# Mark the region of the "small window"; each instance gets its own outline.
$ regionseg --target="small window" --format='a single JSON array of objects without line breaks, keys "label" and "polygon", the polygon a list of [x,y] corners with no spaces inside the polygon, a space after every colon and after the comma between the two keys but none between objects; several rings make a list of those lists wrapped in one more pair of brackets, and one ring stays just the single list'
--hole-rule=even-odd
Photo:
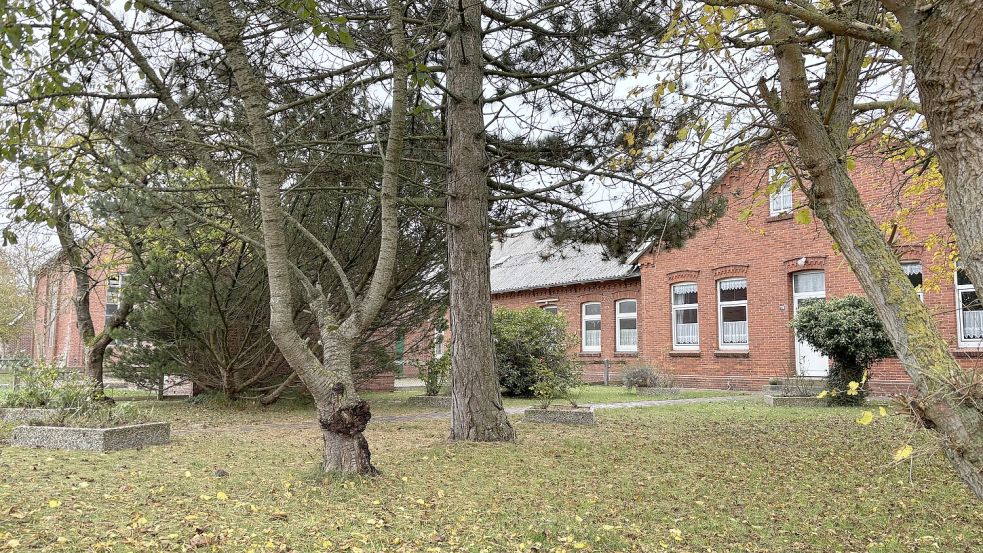
[{"label": "small window", "polygon": [[698,288],[696,283],[681,283],[672,286],[673,349],[699,349],[698,299]]},{"label": "small window", "polygon": [[125,272],[108,277],[107,286],[105,312],[105,325],[108,326],[110,321],[119,308],[121,293],[125,279]]},{"label": "small window", "polygon": [[769,168],[769,185],[776,185],[779,187],[769,195],[770,215],[775,216],[787,213],[792,212],[792,183],[788,176],[774,168]]},{"label": "small window", "polygon": [[601,304],[596,302],[582,304],[582,351],[587,352],[601,352]]},{"label": "small window", "polygon": [[722,280],[718,282],[718,312],[720,344],[721,349],[746,349],[748,345],[747,289],[747,279],[740,278]]},{"label": "small window", "polygon": [[616,303],[617,325],[617,338],[616,351],[633,352],[637,351],[637,304],[636,300],[622,300]]},{"label": "small window", "polygon": [[959,331],[959,346],[964,347],[983,347],[983,307],[973,285],[965,271],[959,269],[956,274],[957,307],[959,312],[957,320]]},{"label": "small window", "polygon": [[918,294],[920,300],[924,302],[923,283],[923,270],[922,265],[918,262],[904,262],[900,265]]},{"label": "small window", "polygon": [[822,271],[806,271],[793,274],[793,292],[796,294],[825,294],[825,273]]},{"label": "small window", "polygon": [[57,333],[56,332],[58,319],[60,292],[60,281],[52,281],[53,273],[49,273],[47,282],[49,295],[48,296],[48,303],[46,307],[47,321],[47,329],[46,346],[48,350],[53,350],[56,340]]},{"label": "small window", "polygon": [[552,305],[545,305],[542,309],[547,312],[553,314],[558,314],[558,306],[556,305],[550,304]]},{"label": "small window", "polygon": [[446,351],[444,335],[442,331],[436,330],[434,338],[434,357],[438,358],[443,356]]}]

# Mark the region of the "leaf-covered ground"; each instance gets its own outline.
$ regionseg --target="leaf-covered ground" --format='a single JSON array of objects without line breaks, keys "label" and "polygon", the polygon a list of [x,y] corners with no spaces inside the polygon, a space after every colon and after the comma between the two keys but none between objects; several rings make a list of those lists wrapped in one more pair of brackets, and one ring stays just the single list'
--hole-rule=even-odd
[{"label": "leaf-covered ground", "polygon": [[[313,413],[304,405],[286,404],[269,410],[180,403],[156,404],[154,413],[175,423],[173,444],[144,450],[102,454],[25,450],[0,444],[0,548],[28,551],[643,551],[983,551],[983,505],[968,494],[925,434],[911,437],[898,417],[880,418],[868,427],[856,424],[860,411],[847,409],[773,409],[751,402],[601,411],[596,428],[548,427],[516,422],[520,440],[516,445],[448,444],[446,420],[372,422],[367,435],[382,476],[370,479],[322,479],[317,474],[320,436],[309,423]],[[393,396],[378,396],[373,403],[377,415],[413,413]],[[912,463],[893,464],[893,452],[907,442],[916,448]]]}]

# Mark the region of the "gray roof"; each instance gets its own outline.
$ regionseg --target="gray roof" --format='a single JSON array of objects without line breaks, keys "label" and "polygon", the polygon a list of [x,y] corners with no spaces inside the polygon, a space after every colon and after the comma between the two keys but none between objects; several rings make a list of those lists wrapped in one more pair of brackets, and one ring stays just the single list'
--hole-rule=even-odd
[{"label": "gray roof", "polygon": [[606,257],[602,245],[588,244],[558,248],[546,240],[538,240],[532,231],[527,231],[498,240],[493,240],[491,254],[491,291],[496,293],[610,280],[619,280],[639,275],[637,266]]}]

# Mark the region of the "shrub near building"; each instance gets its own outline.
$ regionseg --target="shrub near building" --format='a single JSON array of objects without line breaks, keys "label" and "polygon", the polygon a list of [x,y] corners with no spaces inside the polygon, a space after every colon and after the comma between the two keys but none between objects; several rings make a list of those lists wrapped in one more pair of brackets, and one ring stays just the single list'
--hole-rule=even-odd
[{"label": "shrub near building", "polygon": [[494,330],[499,377],[503,392],[506,396],[528,396],[533,394],[537,385],[548,372],[550,382],[564,382],[565,386],[560,386],[563,390],[580,383],[580,367],[569,357],[568,350],[576,339],[567,330],[567,324],[563,317],[535,307],[523,309],[496,309],[494,315]]},{"label": "shrub near building", "polygon": [[828,381],[828,390],[824,396],[829,398],[829,404],[856,404],[862,402],[867,392],[865,385],[870,367],[878,360],[892,356],[895,352],[870,301],[859,296],[849,295],[845,297],[814,301],[803,306],[790,323],[799,337],[832,361]]}]

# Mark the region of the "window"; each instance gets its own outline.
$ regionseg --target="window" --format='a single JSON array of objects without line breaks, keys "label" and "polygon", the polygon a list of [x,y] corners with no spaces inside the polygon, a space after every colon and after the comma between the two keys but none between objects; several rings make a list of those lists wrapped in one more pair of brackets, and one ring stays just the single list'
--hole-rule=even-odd
[{"label": "window", "polygon": [[587,352],[601,352],[601,304],[596,302],[591,303],[584,303],[582,306],[582,351]]},{"label": "window", "polygon": [[912,285],[918,294],[920,300],[924,302],[924,295],[922,286],[923,282],[923,270],[921,264],[918,262],[902,262],[901,266],[903,270],[908,277]]},{"label": "window", "polygon": [[698,301],[698,291],[696,283],[680,283],[672,286],[673,349],[699,349]]},{"label": "window", "polygon": [[60,281],[51,281],[53,273],[49,273],[48,280],[48,303],[46,307],[47,315],[47,326],[46,346],[49,351],[53,350],[56,340],[60,293]]},{"label": "window", "polygon": [[436,330],[434,338],[434,357],[438,358],[443,356],[445,352],[445,345],[444,334],[441,330]]},{"label": "window", "polygon": [[546,305],[541,308],[545,311],[552,314],[558,314],[558,306],[556,305]]},{"label": "window", "polygon": [[747,280],[743,278],[736,278],[718,281],[718,300],[719,342],[721,349],[746,349],[748,345],[747,288]]},{"label": "window", "polygon": [[617,324],[617,336],[616,351],[620,351],[633,352],[637,351],[637,304],[636,300],[622,300],[617,302],[616,306]]},{"label": "window", "polygon": [[780,172],[774,168],[769,168],[769,184],[776,184],[780,187],[769,196],[770,216],[776,216],[787,213],[792,212],[792,185],[791,180],[785,174]]},{"label": "window", "polygon": [[119,307],[121,290],[124,284],[125,277],[125,273],[120,273],[109,277],[107,284],[106,302],[105,309],[105,323],[107,327],[110,321],[117,311]]},{"label": "window", "polygon": [[956,282],[957,304],[959,315],[957,321],[959,329],[959,345],[966,347],[978,347],[983,346],[983,306],[967,274],[961,269],[956,271]]}]

